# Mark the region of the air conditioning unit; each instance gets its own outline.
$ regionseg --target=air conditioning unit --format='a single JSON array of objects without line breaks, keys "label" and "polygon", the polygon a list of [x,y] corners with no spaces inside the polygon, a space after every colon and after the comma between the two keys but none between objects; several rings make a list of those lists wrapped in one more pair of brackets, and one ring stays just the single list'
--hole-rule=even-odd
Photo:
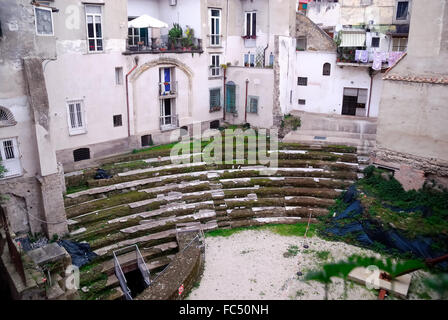
[{"label": "air conditioning unit", "polygon": [[169,0],[170,6],[176,6],[177,4],[177,0]]}]

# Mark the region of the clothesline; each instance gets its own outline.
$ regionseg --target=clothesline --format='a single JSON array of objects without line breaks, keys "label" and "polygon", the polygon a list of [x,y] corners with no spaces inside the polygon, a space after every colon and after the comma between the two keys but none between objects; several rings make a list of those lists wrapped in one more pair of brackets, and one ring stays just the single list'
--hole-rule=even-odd
[{"label": "clothesline", "polygon": [[[400,58],[405,52],[391,51],[393,52],[373,52],[373,62],[372,69],[377,70],[382,70],[382,62],[388,62],[388,67],[392,67]],[[369,52],[366,50],[355,50],[355,60],[362,63],[369,63]]]}]

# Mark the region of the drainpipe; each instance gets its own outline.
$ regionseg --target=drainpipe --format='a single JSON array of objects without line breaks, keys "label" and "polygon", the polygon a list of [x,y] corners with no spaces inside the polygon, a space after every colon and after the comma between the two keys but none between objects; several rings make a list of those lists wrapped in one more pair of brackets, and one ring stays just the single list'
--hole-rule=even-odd
[{"label": "drainpipe", "polygon": [[370,112],[370,108],[372,93],[373,81],[374,73],[373,69],[370,68],[369,70],[370,78],[371,78],[370,85],[369,96],[369,100],[367,112],[367,117],[369,117]]},{"label": "drainpipe", "polygon": [[223,98],[223,119],[225,122],[226,118],[226,69],[228,68],[223,68],[223,93],[224,91]]},{"label": "drainpipe", "polygon": [[249,81],[250,80],[246,79],[246,89],[245,104],[245,125],[247,122],[247,105],[248,91],[248,87]]},{"label": "drainpipe", "polygon": [[128,133],[128,137],[132,136],[131,135],[130,128],[130,113],[129,98],[128,79],[129,75],[137,68],[138,64],[138,56],[134,58],[134,62],[135,64],[133,68],[127,73],[125,79],[126,77],[125,83],[126,81],[126,95],[127,113],[127,119]]}]

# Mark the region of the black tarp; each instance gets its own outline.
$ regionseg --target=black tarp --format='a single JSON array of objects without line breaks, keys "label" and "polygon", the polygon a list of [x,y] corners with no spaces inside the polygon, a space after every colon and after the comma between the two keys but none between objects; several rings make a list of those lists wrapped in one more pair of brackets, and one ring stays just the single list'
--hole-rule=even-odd
[{"label": "black tarp", "polygon": [[[409,253],[418,258],[437,258],[447,253],[439,252],[432,247],[433,239],[427,237],[417,236],[411,240],[397,229],[390,227],[385,228],[376,220],[370,219],[363,214],[363,208],[360,201],[355,199],[359,193],[354,185],[347,190],[343,197],[343,201],[349,205],[344,211],[333,217],[324,230],[324,234],[328,236],[346,236],[350,235],[363,245],[367,247],[371,247],[376,243],[383,245],[386,251],[397,251],[401,253]],[[415,208],[406,210],[395,207],[390,207],[393,211],[400,212],[410,212],[418,209],[430,216],[430,210],[425,208]],[[448,262],[438,264],[444,269],[448,269]]]},{"label": "black tarp", "polygon": [[80,267],[87,264],[91,261],[97,256],[91,249],[89,243],[81,243],[65,240],[61,240],[57,243],[65,248],[70,255],[72,259],[72,264]]}]

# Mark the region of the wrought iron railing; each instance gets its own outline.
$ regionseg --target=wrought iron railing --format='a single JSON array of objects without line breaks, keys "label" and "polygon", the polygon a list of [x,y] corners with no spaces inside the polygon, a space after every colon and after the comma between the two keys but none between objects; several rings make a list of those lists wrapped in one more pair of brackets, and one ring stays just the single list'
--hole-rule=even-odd
[{"label": "wrought iron railing", "polygon": [[147,40],[143,41],[138,41],[137,43],[133,43],[129,38],[127,46],[127,51],[132,52],[153,53],[174,52],[178,53],[185,52],[195,52],[202,51],[202,39],[196,38],[168,38],[168,36],[162,36],[159,38],[151,38]]}]

